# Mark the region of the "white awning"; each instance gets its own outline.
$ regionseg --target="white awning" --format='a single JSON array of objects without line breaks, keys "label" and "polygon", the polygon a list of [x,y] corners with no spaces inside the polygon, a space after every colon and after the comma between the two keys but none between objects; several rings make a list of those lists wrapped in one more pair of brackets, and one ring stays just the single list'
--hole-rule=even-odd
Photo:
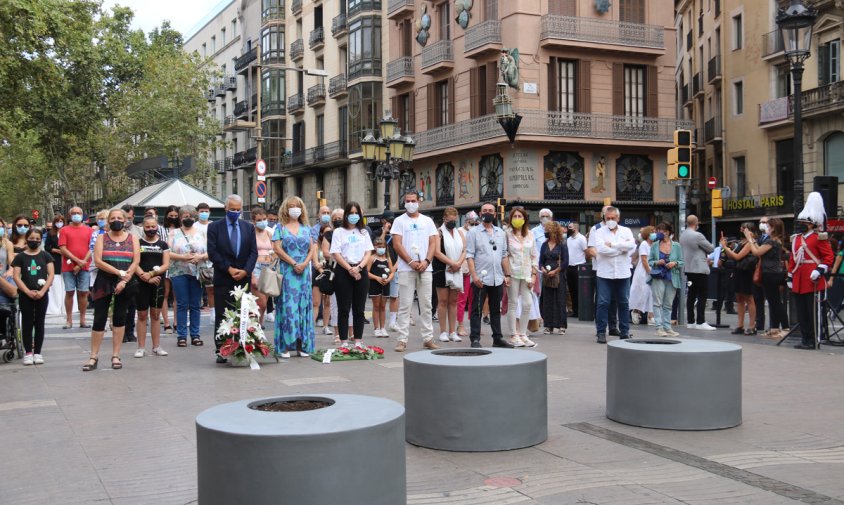
[{"label": "white awning", "polygon": [[195,187],[179,179],[171,179],[146,187],[114,206],[118,208],[126,204],[136,207],[166,207],[170,205],[180,206],[185,205],[196,205],[203,202],[208,204],[211,209],[221,209],[226,206],[223,202]]}]

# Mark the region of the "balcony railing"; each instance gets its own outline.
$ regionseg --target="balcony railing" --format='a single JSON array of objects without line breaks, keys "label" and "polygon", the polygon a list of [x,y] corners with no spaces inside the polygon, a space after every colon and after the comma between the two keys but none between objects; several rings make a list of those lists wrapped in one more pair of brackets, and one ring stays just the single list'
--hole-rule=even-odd
[{"label": "balcony railing", "polygon": [[226,89],[227,90],[236,90],[237,86],[237,76],[225,76],[222,78],[222,82]]},{"label": "balcony railing", "polygon": [[324,45],[325,33],[324,28],[321,26],[316,28],[310,32],[309,41],[309,46],[311,49],[315,49]]},{"label": "balcony railing", "polygon": [[[519,131],[519,136],[546,136],[659,142],[672,143],[675,129],[690,129],[694,126],[691,121],[657,118],[605,115],[582,113],[569,113],[540,110],[518,111],[523,117]],[[428,130],[417,134],[416,153],[422,153],[451,148],[462,145],[505,136],[494,115],[488,115]]]},{"label": "balcony railing", "polygon": [[329,84],[328,93],[330,97],[335,98],[345,95],[347,92],[347,80],[345,74],[340,74],[329,79]]},{"label": "balcony railing", "polygon": [[233,112],[235,116],[239,118],[247,115],[249,110],[248,105],[246,100],[241,100],[235,104],[235,107]]},{"label": "balcony railing", "polygon": [[293,60],[297,60],[303,58],[304,54],[304,42],[301,38],[294,41],[290,44],[290,58]]},{"label": "balcony railing", "polygon": [[692,83],[693,85],[693,96],[697,96],[699,93],[703,92],[703,79],[701,73],[694,74]]},{"label": "balcony railing", "polygon": [[464,52],[469,52],[489,44],[502,44],[501,31],[501,22],[498,20],[488,20],[472,26],[466,29],[464,43],[465,43]]},{"label": "balcony railing", "polygon": [[407,8],[412,10],[414,7],[414,0],[389,0],[388,5],[387,12],[388,16],[393,15],[397,11],[401,9]]},{"label": "balcony railing", "polygon": [[350,18],[360,13],[365,12],[377,12],[380,14],[382,11],[382,5],[381,0],[357,0],[354,4],[349,7],[347,14]]},{"label": "balcony railing", "polygon": [[291,3],[291,11],[294,15],[298,15],[302,10],[302,0],[292,0]]},{"label": "balcony railing", "polygon": [[291,157],[286,160],[285,169],[294,169],[321,163],[340,161],[348,158],[348,150],[346,140],[341,141],[337,141],[307,149],[295,152]]},{"label": "balcony railing", "polygon": [[227,89],[227,85],[221,80],[216,82],[215,87],[215,92],[216,96],[221,97],[225,97]]},{"label": "balcony railing", "polygon": [[714,116],[705,122],[704,127],[704,142],[707,143],[721,139],[722,135],[722,131],[721,116]]},{"label": "balcony railing", "polygon": [[387,67],[387,81],[388,83],[404,77],[414,77],[413,66],[413,59],[409,56],[405,56],[392,61],[388,62]]},{"label": "balcony railing", "polygon": [[660,26],[582,17],[551,15],[544,15],[541,19],[541,27],[540,40],[551,39],[570,40],[603,44],[610,44],[653,49],[664,49],[664,27]]},{"label": "balcony railing", "polygon": [[326,90],[324,84],[317,84],[308,88],[307,93],[307,99],[308,105],[313,106],[320,103],[324,103],[326,96]]},{"label": "balcony railing", "polygon": [[827,85],[803,91],[802,96],[802,110],[805,115],[809,115],[826,112],[841,111],[844,107],[844,81],[838,81]]},{"label": "balcony railing", "polygon": [[255,163],[257,160],[257,147],[253,147],[246,150],[244,156],[244,163],[247,164]]},{"label": "balcony railing", "polygon": [[763,35],[763,43],[762,54],[763,58],[766,57],[772,56],[778,53],[783,52],[784,48],[781,31],[777,29]]},{"label": "balcony railing", "polygon": [[256,47],[235,59],[235,71],[239,72],[247,67],[251,63],[257,59],[257,47]]},{"label": "balcony railing", "polygon": [[233,157],[233,168],[239,168],[245,165],[245,151],[241,151],[236,153],[235,153]]},{"label": "balcony railing", "polygon": [[285,21],[285,8],[282,1],[281,5],[272,6],[267,8],[263,10],[262,15],[262,24],[266,24],[270,22],[277,21]]},{"label": "balcony railing", "polygon": [[205,94],[207,101],[212,102],[216,101],[217,91],[217,87],[212,84],[212,87],[206,91],[206,94]]},{"label": "balcony railing", "polygon": [[347,18],[345,13],[341,13],[332,19],[332,36],[337,38],[347,33],[348,27],[347,22]]},{"label": "balcony railing", "polygon": [[219,174],[224,174],[225,170],[224,165],[222,160],[216,160],[218,161],[214,161],[214,170]]},{"label": "balcony railing", "polygon": [[712,82],[722,77],[721,69],[721,55],[716,55],[709,60],[708,65],[708,82]]},{"label": "balcony railing", "polygon": [[424,49],[423,47],[421,58],[422,62],[421,65],[422,69],[434,66],[442,63],[454,61],[453,54],[452,44],[451,40],[441,40],[428,45]]},{"label": "balcony railing", "polygon": [[223,166],[225,170],[229,171],[234,169],[233,161],[233,157],[226,157],[223,161]]},{"label": "balcony railing", "polygon": [[304,95],[300,93],[289,97],[287,103],[287,109],[288,113],[301,112],[304,108]]}]

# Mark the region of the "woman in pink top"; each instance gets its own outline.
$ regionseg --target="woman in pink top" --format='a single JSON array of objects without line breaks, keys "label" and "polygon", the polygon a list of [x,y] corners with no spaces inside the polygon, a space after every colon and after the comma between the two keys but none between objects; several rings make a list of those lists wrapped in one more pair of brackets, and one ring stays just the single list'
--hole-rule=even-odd
[{"label": "woman in pink top", "polygon": [[266,211],[262,208],[256,208],[251,211],[252,219],[256,229],[256,236],[258,251],[258,256],[252,277],[252,290],[258,299],[257,301],[260,312],[260,321],[263,326],[268,296],[257,289],[257,282],[263,268],[269,267],[275,259],[271,238],[272,234],[268,224],[268,216]]}]

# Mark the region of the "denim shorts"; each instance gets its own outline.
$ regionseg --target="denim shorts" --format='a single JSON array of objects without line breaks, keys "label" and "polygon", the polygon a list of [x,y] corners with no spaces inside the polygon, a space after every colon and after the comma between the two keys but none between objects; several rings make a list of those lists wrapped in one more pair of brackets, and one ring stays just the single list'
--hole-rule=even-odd
[{"label": "denim shorts", "polygon": [[267,267],[271,266],[273,264],[270,262],[256,262],[252,275],[256,283],[260,276],[262,270]]},{"label": "denim shorts", "polygon": [[66,292],[73,292],[77,291],[82,292],[88,292],[90,289],[90,273],[86,270],[81,270],[76,274],[72,272],[62,272],[62,278]]},{"label": "denim shorts", "polygon": [[389,288],[389,298],[398,298],[399,294],[398,273],[396,273],[390,283]]}]

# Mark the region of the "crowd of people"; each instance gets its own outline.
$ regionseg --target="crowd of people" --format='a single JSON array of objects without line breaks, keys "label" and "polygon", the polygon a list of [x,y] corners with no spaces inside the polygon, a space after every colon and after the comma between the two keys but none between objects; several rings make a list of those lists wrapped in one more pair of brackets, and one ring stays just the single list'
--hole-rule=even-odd
[{"label": "crowd of people", "polygon": [[[657,337],[677,336],[678,293],[685,288],[688,329],[715,330],[705,319],[710,275],[716,275],[717,292],[715,308],[735,309],[739,320],[733,334],[754,335],[765,328],[764,312],[766,304],[770,322],[762,336],[779,339],[790,329],[785,298],[793,279],[798,300],[798,317],[811,318],[811,298],[822,275],[842,269],[843,249],[833,263],[830,241],[816,231],[817,218],[804,218],[790,248],[781,219],[764,217],[759,223],[742,222],[739,237],[721,237],[715,245],[700,232],[697,216],[689,216],[679,237],[669,221],[642,228],[637,235],[621,224],[619,208],[604,206],[600,219],[584,237],[577,222],[557,223],[550,209],[541,209],[538,223],[532,228],[528,211],[515,205],[502,220],[494,204],[486,203],[462,216],[453,206],[443,210],[440,226],[420,210],[419,194],[411,190],[402,196],[403,214],[384,213],[376,229],[365,225],[360,205],[350,201],[342,208],[320,207],[316,223],[311,225],[304,202],[296,196],[285,199],[276,213],[264,208],[251,208],[249,221],[241,219],[244,204],[237,194],[226,198],[224,218],[211,222],[209,205],[167,207],[160,222],[156,208],[147,208],[137,224],[131,206],[99,212],[89,226],[80,207],[70,208],[67,219],[57,214],[43,231],[21,215],[8,224],[0,218],[0,305],[17,301],[25,350],[23,365],[43,364],[44,324],[51,296],[64,301],[65,329],[74,328],[73,313],[78,313],[78,328],[91,328],[91,353],[82,370],[96,370],[109,316],[112,335],[111,369],[122,368],[121,345],[136,342],[134,358],[169,355],[162,345],[162,333],[175,334],[177,347],[204,346],[200,325],[204,298],[217,332],[237,286],[256,294],[261,324],[274,323],[274,346],[281,359],[312,354],[318,327],[340,347],[363,346],[366,324],[372,322],[372,338],[396,338],[395,352],[407,351],[411,325],[418,325],[423,349],[436,349],[444,343],[468,340],[471,347],[481,347],[481,324],[489,323],[493,347],[536,347],[532,334],[566,334],[569,317],[579,316],[579,270],[591,267],[595,277],[595,326],[597,343],[606,343],[607,335],[630,338],[632,324],[653,325]],[[277,262],[282,281],[279,297],[260,292],[257,279]],[[317,280],[324,271],[331,270],[331,294],[324,293]],[[814,347],[814,333],[804,329],[801,348]],[[219,352],[221,342],[215,338],[216,362],[227,362]],[[89,325],[87,308],[90,301],[94,312]],[[813,266],[812,272],[800,274],[802,265]],[[371,321],[364,311],[371,300]],[[153,341],[147,352],[147,331]]]}]

